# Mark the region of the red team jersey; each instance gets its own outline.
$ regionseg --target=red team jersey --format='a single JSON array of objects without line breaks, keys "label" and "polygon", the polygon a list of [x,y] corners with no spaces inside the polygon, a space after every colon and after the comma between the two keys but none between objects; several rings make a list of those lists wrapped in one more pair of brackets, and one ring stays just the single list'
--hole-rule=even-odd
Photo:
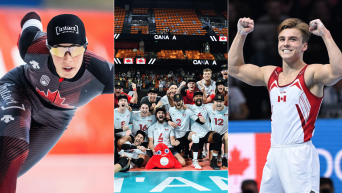
[{"label": "red team jersey", "polygon": [[268,84],[268,89],[270,98],[272,114],[271,121],[272,130],[271,137],[271,144],[286,144],[301,143],[310,141],[313,135],[315,127],[315,123],[323,97],[318,97],[312,94],[305,84],[304,75],[307,64],[298,74],[294,81],[291,83],[283,86],[279,86],[278,81],[279,75],[283,70],[278,66],[271,75]]},{"label": "red team jersey", "polygon": [[[117,108],[118,106],[118,98],[119,97],[115,96],[114,104],[114,108]],[[121,94],[125,94],[128,98],[128,103],[130,103],[130,100],[134,97],[132,97],[129,95],[123,92],[119,93]]]},{"label": "red team jersey", "polygon": [[186,91],[186,95],[183,95],[183,98],[184,104],[195,104],[195,102],[193,100],[193,96],[194,92],[199,91],[200,91],[200,90],[196,88],[193,92],[190,92],[188,88]]}]

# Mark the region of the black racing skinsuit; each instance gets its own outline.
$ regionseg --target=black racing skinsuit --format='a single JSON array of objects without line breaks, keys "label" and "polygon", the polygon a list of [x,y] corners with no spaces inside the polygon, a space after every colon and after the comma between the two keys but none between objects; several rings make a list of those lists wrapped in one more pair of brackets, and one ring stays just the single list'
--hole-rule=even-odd
[{"label": "black racing skinsuit", "polygon": [[37,27],[31,26],[23,30],[19,40],[19,48],[20,54],[26,64],[13,69],[3,76],[0,80],[0,173],[0,193],[11,193],[15,192],[16,186],[16,179],[27,171],[47,154],[54,146],[63,134],[75,113],[76,109],[86,104],[98,95],[114,93],[114,66],[96,54],[87,50],[84,54],[82,65],[76,76],[71,79],[63,79],[58,76],[49,51],[46,45],[46,34],[41,31]]}]

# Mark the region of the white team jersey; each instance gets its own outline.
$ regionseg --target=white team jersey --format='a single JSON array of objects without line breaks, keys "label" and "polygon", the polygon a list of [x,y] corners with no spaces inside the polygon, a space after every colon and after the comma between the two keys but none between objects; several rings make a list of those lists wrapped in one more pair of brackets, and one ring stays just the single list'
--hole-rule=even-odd
[{"label": "white team jersey", "polygon": [[148,128],[157,121],[154,115],[151,115],[146,117],[142,117],[140,113],[140,111],[133,111],[131,117],[132,129],[132,133],[130,133],[134,136],[136,136],[136,132],[139,130],[144,131],[146,135],[144,141],[147,142],[148,140]]},{"label": "white team jersey", "polygon": [[[119,113],[118,108],[115,108],[114,113],[114,128],[118,128],[118,129],[122,128],[123,125],[128,125],[130,121],[131,113],[126,107],[126,109],[125,113]],[[124,132],[120,132],[115,135],[118,135],[122,137],[126,135],[126,131],[122,131]],[[116,140],[118,140],[117,138]]]},{"label": "white team jersey", "polygon": [[[208,97],[213,94],[215,94],[216,84],[216,82],[212,80],[211,79],[211,84],[208,86],[205,85],[205,80],[202,80],[203,85],[204,85],[207,96],[205,97]],[[197,83],[196,83],[198,88],[201,90],[201,86]]]},{"label": "white team jersey", "polygon": [[157,144],[162,143],[163,143],[166,145],[170,148],[172,148],[170,137],[173,136],[174,136],[174,131],[172,127],[170,126],[165,122],[163,123],[165,124],[160,124],[157,120],[157,122],[150,126],[150,127],[148,130],[148,137],[153,139],[154,148]]},{"label": "white team jersey", "polygon": [[[138,159],[139,154],[147,155],[146,154],[146,152],[144,152],[139,149],[135,149],[123,150],[123,149],[117,154],[121,155],[126,154],[129,158]],[[136,165],[135,164],[131,162],[130,167],[131,168],[132,168]],[[126,141],[125,144],[127,144],[131,145],[133,144],[128,141]]]},{"label": "white team jersey", "polygon": [[221,135],[222,135],[227,132],[228,132],[228,107],[224,106],[224,109],[221,111],[213,110],[212,108],[212,104],[210,105],[206,105],[208,114],[210,118],[211,122],[211,126],[212,130],[217,132]]},{"label": "white team jersey", "polygon": [[209,132],[210,128],[210,124],[209,117],[207,111],[206,112],[207,107],[204,105],[199,106],[193,105],[188,104],[189,109],[190,109],[198,118],[201,114],[204,119],[205,117],[205,124],[203,125],[200,124],[195,121],[191,120],[191,131],[193,131],[202,138],[203,137]]},{"label": "white team jersey", "polygon": [[161,101],[163,105],[161,106],[166,109],[166,112],[169,112],[170,107],[171,109],[171,104],[170,106],[167,95],[164,96],[160,99],[160,103]]},{"label": "white team jersey", "polygon": [[279,86],[278,81],[279,74],[282,72],[282,68],[278,67],[275,69],[270,78],[268,84],[268,89],[270,97],[272,114],[271,121],[272,130],[271,137],[271,144],[287,144],[302,143],[310,140],[314,133],[315,123],[322,100],[323,99],[313,95],[307,87],[304,80],[304,73],[307,66],[306,65],[299,73],[295,80],[290,84],[283,86]]},{"label": "white team jersey", "polygon": [[175,138],[179,138],[183,137],[186,133],[188,131],[190,131],[190,127],[189,129],[190,123],[190,119],[196,121],[198,117],[197,116],[197,115],[193,113],[190,109],[182,110],[184,109],[178,110],[174,107],[173,107],[171,108],[170,108],[169,112],[173,122],[174,122],[178,125],[175,129],[174,127],[175,137]]}]

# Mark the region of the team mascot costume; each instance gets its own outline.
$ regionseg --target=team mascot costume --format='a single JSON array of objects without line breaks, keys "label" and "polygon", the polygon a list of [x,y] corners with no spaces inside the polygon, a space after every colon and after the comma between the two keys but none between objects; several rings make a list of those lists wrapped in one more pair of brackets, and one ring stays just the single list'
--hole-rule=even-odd
[{"label": "team mascot costume", "polygon": [[172,155],[172,153],[168,147],[163,143],[159,143],[154,149],[156,153],[151,158],[148,162],[145,167],[145,169],[162,168],[182,168],[182,166],[178,160]]}]

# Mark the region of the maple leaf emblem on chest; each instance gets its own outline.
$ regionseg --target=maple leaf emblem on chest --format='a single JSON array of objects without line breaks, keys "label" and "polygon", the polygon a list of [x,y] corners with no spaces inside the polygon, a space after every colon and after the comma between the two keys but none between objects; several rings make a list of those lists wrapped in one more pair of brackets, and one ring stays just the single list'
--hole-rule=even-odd
[{"label": "maple leaf emblem on chest", "polygon": [[63,104],[63,103],[65,100],[65,98],[61,98],[59,90],[57,90],[53,92],[52,92],[48,89],[47,93],[46,95],[44,91],[40,91],[37,87],[36,90],[42,97],[47,99],[53,103],[60,107],[67,108],[74,108],[74,106],[70,106],[67,104]]}]

